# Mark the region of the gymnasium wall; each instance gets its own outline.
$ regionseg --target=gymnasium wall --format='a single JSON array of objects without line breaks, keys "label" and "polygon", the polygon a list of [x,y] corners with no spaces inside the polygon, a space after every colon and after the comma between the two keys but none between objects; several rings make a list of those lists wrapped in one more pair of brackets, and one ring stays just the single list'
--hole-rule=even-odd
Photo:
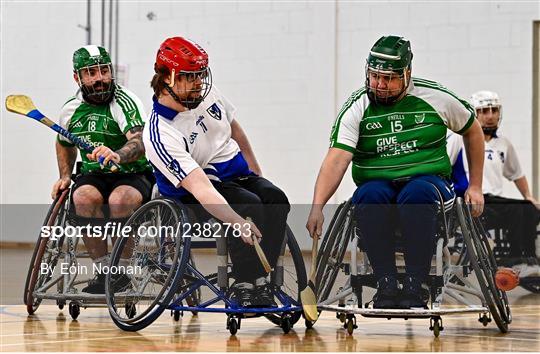
[{"label": "gymnasium wall", "polygon": [[[238,120],[247,132],[266,176],[286,192],[291,203],[310,204],[316,174],[327,149],[330,129],[337,111],[350,94],[363,85],[365,59],[371,45],[383,34],[399,34],[411,39],[413,52],[413,75],[439,81],[463,98],[477,90],[487,89],[499,92],[504,104],[504,119],[501,131],[515,143],[524,170],[530,180],[532,164],[531,117],[532,21],[540,18],[540,5],[536,2],[429,3],[425,2],[408,3],[388,1],[375,3],[331,2],[265,2],[261,3],[229,2],[180,3],[176,2],[120,2],[118,57],[120,64],[127,68],[126,85],[141,98],[150,112],[152,91],[149,86],[156,50],[165,37],[180,35],[194,39],[208,51],[215,83],[238,108]],[[86,42],[86,1],[52,3],[43,1],[27,2],[6,1],[1,3],[1,80],[2,102],[7,94],[22,93],[29,94],[40,109],[54,120],[63,103],[76,89],[71,70],[71,53]],[[1,109],[0,202],[3,206],[1,240],[32,241],[43,216],[38,211],[25,216],[6,204],[45,204],[50,202],[50,188],[58,176],[54,146],[54,134],[31,120],[7,112]],[[100,0],[92,3],[93,43],[100,43]],[[346,200],[354,189],[348,173],[332,202]],[[303,216],[292,221],[295,232],[300,235],[305,248],[309,247],[302,229],[305,220]],[[515,187],[509,184],[504,188],[509,196],[520,196]],[[18,217],[23,218],[16,233],[13,226]]]}]

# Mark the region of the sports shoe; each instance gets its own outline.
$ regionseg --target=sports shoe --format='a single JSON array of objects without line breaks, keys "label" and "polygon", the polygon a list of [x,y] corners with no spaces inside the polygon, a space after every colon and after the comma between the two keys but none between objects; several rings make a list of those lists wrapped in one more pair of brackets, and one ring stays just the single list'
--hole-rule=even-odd
[{"label": "sports shoe", "polygon": [[512,267],[515,272],[518,273],[519,278],[535,277],[540,276],[540,266],[537,259],[533,257],[529,258],[523,259],[524,263],[517,264]]},{"label": "sports shoe", "polygon": [[106,275],[104,274],[97,274],[96,277],[88,282],[88,285],[81,290],[83,292],[93,294],[105,294],[105,281]]},{"label": "sports shoe", "polygon": [[373,298],[373,308],[386,309],[394,309],[398,307],[397,304],[399,293],[398,282],[394,277],[386,276],[377,281],[377,289],[376,293]]},{"label": "sports shoe", "polygon": [[232,293],[232,300],[236,302],[239,306],[244,307],[248,307],[253,305],[254,293],[255,287],[252,283],[246,282],[240,282],[232,285],[231,289]]},{"label": "sports shoe", "polygon": [[261,277],[255,280],[255,297],[253,302],[253,306],[262,307],[278,307],[274,299],[274,295],[272,287],[265,277]]},{"label": "sports shoe", "polygon": [[406,276],[403,282],[402,293],[398,306],[403,309],[420,308],[427,308],[427,300],[426,293],[422,287],[422,284],[420,280],[414,277],[410,276]]}]

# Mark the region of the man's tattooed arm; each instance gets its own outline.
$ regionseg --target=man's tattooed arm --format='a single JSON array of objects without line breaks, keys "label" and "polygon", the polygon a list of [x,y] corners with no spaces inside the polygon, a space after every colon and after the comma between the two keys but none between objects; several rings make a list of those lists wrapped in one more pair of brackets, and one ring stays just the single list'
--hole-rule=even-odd
[{"label": "man's tattooed arm", "polygon": [[142,139],[142,135],[143,127],[137,126],[129,130],[126,134],[128,140],[124,146],[115,152],[120,156],[120,163],[127,163],[132,162],[137,160],[144,155],[145,151]]}]

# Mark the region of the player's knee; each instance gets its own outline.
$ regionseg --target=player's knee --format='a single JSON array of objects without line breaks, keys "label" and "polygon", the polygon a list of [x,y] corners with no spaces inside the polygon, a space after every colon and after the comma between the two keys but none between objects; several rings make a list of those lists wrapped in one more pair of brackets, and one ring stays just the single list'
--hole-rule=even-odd
[{"label": "player's knee", "polygon": [[128,186],[119,186],[113,190],[108,199],[108,203],[111,208],[120,208],[124,207],[132,209],[133,207],[140,206],[142,202],[143,198],[140,192],[136,189],[132,187]]},{"label": "player's knee", "polygon": [[73,201],[75,205],[103,205],[103,198],[101,194],[95,187],[88,185],[83,185],[76,189],[73,194]]},{"label": "player's knee", "polygon": [[264,189],[263,194],[264,192],[264,201],[271,204],[288,205],[289,205],[289,202],[287,197],[284,192],[280,189],[274,186],[275,187],[271,187]]},{"label": "player's knee", "polygon": [[437,203],[439,200],[439,194],[433,184],[426,181],[420,180],[413,180],[404,187],[401,192],[397,197],[397,204],[426,204]]},{"label": "player's knee", "polygon": [[361,186],[357,188],[353,195],[352,200],[353,204],[386,204],[391,202],[393,192],[391,188],[385,183],[380,181],[371,181],[361,185]]}]

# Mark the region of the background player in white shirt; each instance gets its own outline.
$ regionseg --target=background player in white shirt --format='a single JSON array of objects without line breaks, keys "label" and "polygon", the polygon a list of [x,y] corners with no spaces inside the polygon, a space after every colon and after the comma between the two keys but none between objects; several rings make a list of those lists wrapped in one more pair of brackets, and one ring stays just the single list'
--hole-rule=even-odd
[{"label": "background player in white shirt", "polygon": [[[524,257],[530,263],[537,264],[535,249],[536,230],[539,218],[539,205],[530,192],[526,177],[523,173],[515,150],[511,142],[506,138],[497,134],[502,118],[502,107],[499,97],[495,92],[485,91],[478,91],[471,96],[471,102],[476,110],[478,119],[482,127],[485,140],[485,154],[483,178],[483,190],[486,207],[486,216],[488,225],[495,222],[504,224],[504,228],[508,229],[508,236],[510,244],[510,258],[509,263],[522,263]],[[524,199],[522,200],[503,197],[503,177],[514,182]]]},{"label": "background player in white shirt", "polygon": [[447,141],[447,152],[452,168],[451,178],[455,192],[457,197],[463,197],[469,185],[466,168],[466,157],[464,153],[465,149],[462,136],[454,133],[450,130],[448,130],[446,139]]},{"label": "background player in white shirt", "polygon": [[[247,235],[253,232],[260,242],[271,266],[275,267],[285,233],[287,215],[290,209],[287,197],[281,190],[261,176],[261,170],[244,132],[236,120],[234,106],[213,87],[211,72],[208,66],[208,55],[199,45],[181,37],[173,37],[164,41],[158,51],[154,68],[155,74],[151,83],[155,95],[153,108],[149,121],[144,130],[143,137],[147,156],[154,168],[157,184],[161,194],[179,200],[193,209],[198,217],[197,223],[202,223],[212,216],[224,222],[242,227],[242,234]],[[241,306],[275,306],[273,295],[266,278],[266,274],[256,254],[250,237],[233,237],[229,234],[228,241],[235,282],[233,289],[234,297]],[[246,217],[251,217],[254,222],[247,222]]]}]

